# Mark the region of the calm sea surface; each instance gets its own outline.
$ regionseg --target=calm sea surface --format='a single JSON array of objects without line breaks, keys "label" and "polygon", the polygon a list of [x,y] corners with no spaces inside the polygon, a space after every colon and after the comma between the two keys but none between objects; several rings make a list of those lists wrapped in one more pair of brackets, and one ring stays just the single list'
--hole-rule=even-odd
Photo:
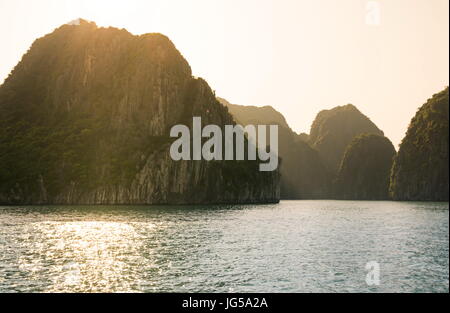
[{"label": "calm sea surface", "polygon": [[[449,292],[449,203],[425,203],[350,201],[283,201],[276,205],[186,206],[72,206],[0,207],[0,292]],[[379,262],[380,270],[380,285],[368,286],[366,282],[366,264],[371,261]]]}]

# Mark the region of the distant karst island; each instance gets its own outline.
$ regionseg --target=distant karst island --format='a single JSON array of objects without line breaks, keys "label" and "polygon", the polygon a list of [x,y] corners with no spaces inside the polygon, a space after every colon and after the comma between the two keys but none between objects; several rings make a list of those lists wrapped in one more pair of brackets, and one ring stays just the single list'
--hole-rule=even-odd
[{"label": "distant karst island", "polygon": [[352,104],[341,106],[319,112],[312,124],[310,134],[297,134],[290,128],[282,114],[269,106],[263,107],[236,105],[219,98],[239,123],[246,124],[268,124],[273,123],[279,125],[279,154],[282,161],[280,166],[281,180],[281,199],[337,199],[362,200],[449,201],[449,181],[448,172],[449,150],[449,87],[431,97],[417,112],[411,121],[405,137],[402,142],[397,153],[391,142],[375,124]]}]

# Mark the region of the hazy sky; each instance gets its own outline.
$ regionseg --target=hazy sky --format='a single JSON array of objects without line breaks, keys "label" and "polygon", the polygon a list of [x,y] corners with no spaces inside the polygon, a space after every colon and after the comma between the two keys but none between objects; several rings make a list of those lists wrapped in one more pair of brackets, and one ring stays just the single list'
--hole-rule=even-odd
[{"label": "hazy sky", "polygon": [[352,103],[375,122],[396,145],[400,142],[414,113],[428,98],[449,84],[448,0],[383,0],[377,1],[355,0],[156,0],[129,1],[99,0],[80,1],[68,0],[0,0],[0,84],[36,38],[44,35],[62,24],[79,17],[94,21],[100,26],[114,26],[126,29],[135,34],[158,32],[168,35],[191,65],[194,75],[205,78],[218,95],[236,104],[253,105],[270,105],[283,113],[291,127],[298,132],[308,132],[315,115],[322,109]]}]

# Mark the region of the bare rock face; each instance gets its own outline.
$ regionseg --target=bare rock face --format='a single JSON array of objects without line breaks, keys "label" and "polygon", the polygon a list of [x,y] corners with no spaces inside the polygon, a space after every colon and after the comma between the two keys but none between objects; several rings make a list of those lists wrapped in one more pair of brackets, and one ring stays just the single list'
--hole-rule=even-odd
[{"label": "bare rock face", "polygon": [[192,125],[192,116],[201,116],[203,124],[215,124],[221,126],[234,123],[232,116],[216,99],[208,84],[203,80],[192,77],[190,66],[168,38],[160,34],[133,35],[124,30],[112,28],[99,28],[93,23],[80,20],[79,23],[61,26],[52,33],[36,40],[0,88],[0,203],[108,204],[199,203],[259,203],[279,201],[279,172],[258,172],[258,161],[173,161],[168,152],[173,138],[169,137],[170,128],[176,124]]}]

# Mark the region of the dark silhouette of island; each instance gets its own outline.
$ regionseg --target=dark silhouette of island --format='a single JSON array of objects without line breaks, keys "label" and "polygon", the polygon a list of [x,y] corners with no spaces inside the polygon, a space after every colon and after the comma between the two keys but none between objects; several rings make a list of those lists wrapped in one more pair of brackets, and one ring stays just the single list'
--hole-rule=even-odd
[{"label": "dark silhouette of island", "polygon": [[354,106],[350,104],[319,112],[312,124],[310,134],[297,134],[290,128],[282,114],[271,107],[260,107],[231,104],[224,99],[218,98],[230,111],[240,124],[278,124],[280,128],[279,135],[280,149],[281,199],[338,199],[361,200],[385,200],[448,201],[449,188],[448,171],[448,109],[449,105],[448,88],[435,95],[418,111],[411,124],[397,154],[391,142],[377,126]]},{"label": "dark silhouette of island", "polygon": [[[222,103],[227,106],[238,122],[244,124],[267,124],[274,123],[279,125],[279,154],[281,158],[280,170],[281,176],[281,199],[320,199],[337,198],[360,199],[359,195],[344,197],[336,191],[337,176],[345,151],[355,138],[363,134],[371,133],[383,137],[383,132],[354,106],[350,104],[319,112],[312,125],[310,134],[296,134],[288,125],[282,115],[271,107],[262,107],[235,105],[230,103],[223,99],[219,98]],[[388,183],[383,191],[384,199],[388,199]],[[364,175],[364,172],[356,173],[352,171],[351,175]],[[373,195],[373,200],[381,197]],[[364,167],[357,170],[364,171]],[[386,177],[389,181],[389,172]]]},{"label": "dark silhouette of island", "polygon": [[97,27],[95,23],[80,20],[76,23],[63,25],[50,34],[36,40],[0,88],[0,203],[10,204],[153,204],[238,203],[263,203],[279,201],[279,172],[259,172],[258,161],[172,161],[168,150],[174,139],[169,136],[170,128],[177,123],[192,126],[192,116],[200,116],[204,124],[226,125],[234,123],[233,118],[216,99],[214,93],[203,79],[193,77],[188,63],[167,37],[157,33],[135,36],[123,29]]}]

